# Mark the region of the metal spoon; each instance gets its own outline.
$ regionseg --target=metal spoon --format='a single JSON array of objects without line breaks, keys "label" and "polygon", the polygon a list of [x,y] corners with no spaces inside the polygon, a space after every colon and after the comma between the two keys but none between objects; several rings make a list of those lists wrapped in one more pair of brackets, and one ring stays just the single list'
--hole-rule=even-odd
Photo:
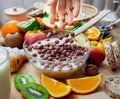
[{"label": "metal spoon", "polygon": [[[104,10],[100,12],[99,13],[99,14],[89,21],[87,23],[76,30],[74,31],[75,35],[74,37],[78,36],[80,34],[86,30],[87,29],[94,25],[96,23],[104,17],[109,13],[110,13],[110,10],[106,10],[108,9]],[[72,38],[71,37],[71,39],[72,39]]]},{"label": "metal spoon", "polygon": [[101,34],[110,34],[110,32],[114,27],[116,25],[120,22],[120,17],[119,19],[105,26],[95,26],[100,30]]},{"label": "metal spoon", "polygon": [[115,21],[105,26],[106,27],[110,27],[115,25],[120,22],[120,18]]}]

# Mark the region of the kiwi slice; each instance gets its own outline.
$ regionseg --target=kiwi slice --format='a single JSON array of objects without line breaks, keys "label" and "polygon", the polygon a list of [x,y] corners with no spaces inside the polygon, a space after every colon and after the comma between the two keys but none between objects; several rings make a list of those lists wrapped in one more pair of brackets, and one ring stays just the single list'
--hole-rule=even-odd
[{"label": "kiwi slice", "polygon": [[22,74],[18,74],[14,79],[14,82],[17,89],[20,90],[22,89],[23,85],[29,82],[35,82],[34,78],[30,75],[29,74],[21,73]]},{"label": "kiwi slice", "polygon": [[28,83],[23,86],[21,91],[23,96],[24,96],[25,99],[48,99],[49,95],[48,91],[41,85],[34,83],[28,82],[30,83]]},{"label": "kiwi slice", "polygon": [[18,26],[19,30],[25,32],[25,28],[29,27],[32,23],[33,22],[25,21],[21,21],[17,23],[17,28]]}]

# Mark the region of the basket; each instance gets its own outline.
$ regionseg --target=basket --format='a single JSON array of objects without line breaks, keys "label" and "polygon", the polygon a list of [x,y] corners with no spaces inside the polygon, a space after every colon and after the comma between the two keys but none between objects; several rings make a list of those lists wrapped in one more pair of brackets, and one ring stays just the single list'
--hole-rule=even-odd
[{"label": "basket", "polygon": [[91,5],[87,4],[81,4],[80,11],[80,12],[77,18],[74,19],[74,22],[86,21],[85,22],[90,20],[92,18],[98,14],[98,9],[95,7]]}]

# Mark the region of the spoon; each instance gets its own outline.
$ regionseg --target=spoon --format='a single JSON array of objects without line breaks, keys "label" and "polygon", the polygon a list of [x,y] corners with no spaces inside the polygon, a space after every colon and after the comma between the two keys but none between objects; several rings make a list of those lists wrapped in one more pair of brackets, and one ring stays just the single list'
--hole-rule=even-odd
[{"label": "spoon", "polygon": [[[78,36],[80,34],[86,30],[87,29],[94,25],[96,23],[104,17],[109,13],[110,13],[110,10],[106,9],[100,12],[99,13],[99,14],[89,21],[87,23],[76,30],[74,31],[75,35],[74,37]],[[71,37],[71,39],[72,39],[72,38]]]},{"label": "spoon", "polygon": [[120,22],[120,17],[119,19],[105,26],[95,26],[100,30],[101,34],[110,34],[110,32],[115,26],[116,25]]},{"label": "spoon", "polygon": [[120,18],[115,21],[105,26],[106,27],[111,27],[115,25],[120,22]]}]

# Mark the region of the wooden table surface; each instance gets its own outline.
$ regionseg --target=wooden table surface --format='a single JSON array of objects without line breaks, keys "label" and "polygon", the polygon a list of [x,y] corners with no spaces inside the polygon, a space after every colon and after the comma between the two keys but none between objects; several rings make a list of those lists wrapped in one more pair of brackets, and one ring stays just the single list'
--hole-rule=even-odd
[{"label": "wooden table surface", "polygon": [[[63,98],[59,98],[62,99],[112,99],[105,93],[104,88],[104,78],[107,76],[111,74],[113,74],[110,69],[108,65],[107,64],[106,59],[101,66],[99,68],[99,72],[101,72],[103,76],[101,77],[103,78],[101,83],[99,87],[98,86],[97,90],[90,94],[84,95],[76,94],[72,92],[68,95]],[[15,76],[16,75],[20,73],[25,73],[30,74],[35,78],[36,82],[40,84],[41,83],[40,79],[41,73],[34,67],[28,62],[24,63],[23,65],[17,73],[13,74],[12,73],[11,82],[11,99],[23,99],[23,98],[20,92],[15,89],[17,88],[15,88],[13,80]],[[112,34],[113,40],[117,40],[120,41],[120,32],[119,28],[120,26],[117,27],[117,28],[113,30],[111,36]],[[48,99],[56,99],[52,97],[51,97]],[[82,72],[81,75],[80,72],[78,73],[82,76]],[[116,72],[119,73],[120,71]]]}]

